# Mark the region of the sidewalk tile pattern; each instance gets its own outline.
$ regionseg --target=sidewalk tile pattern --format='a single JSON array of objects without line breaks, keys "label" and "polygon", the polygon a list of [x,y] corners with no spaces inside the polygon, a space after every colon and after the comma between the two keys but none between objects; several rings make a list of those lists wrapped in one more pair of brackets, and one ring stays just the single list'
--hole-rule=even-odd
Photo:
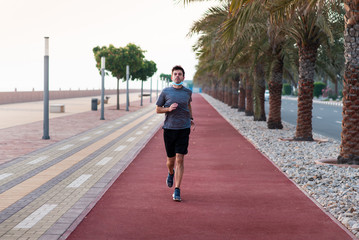
[{"label": "sidewalk tile pattern", "polygon": [[154,104],[146,107],[87,131],[15,159],[0,165],[0,239],[9,239],[25,238],[34,239],[59,239],[75,221],[79,221],[96,202],[134,158],[142,148],[158,129],[163,121],[163,115],[157,115],[154,111]]}]

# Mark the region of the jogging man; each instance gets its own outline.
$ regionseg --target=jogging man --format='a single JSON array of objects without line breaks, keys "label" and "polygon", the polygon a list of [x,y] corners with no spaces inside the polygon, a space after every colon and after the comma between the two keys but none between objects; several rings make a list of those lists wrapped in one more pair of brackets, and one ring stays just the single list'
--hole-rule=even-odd
[{"label": "jogging man", "polygon": [[168,187],[172,188],[175,179],[175,189],[173,195],[173,200],[177,201],[181,201],[180,192],[180,187],[184,171],[184,157],[188,152],[187,147],[188,149],[189,138],[191,125],[194,125],[191,106],[192,96],[192,91],[182,85],[185,74],[184,69],[180,66],[173,67],[171,76],[172,82],[172,86],[163,89],[156,103],[156,113],[165,113],[166,116],[163,127],[163,132],[164,140],[167,156],[167,161],[168,175],[166,181]]}]

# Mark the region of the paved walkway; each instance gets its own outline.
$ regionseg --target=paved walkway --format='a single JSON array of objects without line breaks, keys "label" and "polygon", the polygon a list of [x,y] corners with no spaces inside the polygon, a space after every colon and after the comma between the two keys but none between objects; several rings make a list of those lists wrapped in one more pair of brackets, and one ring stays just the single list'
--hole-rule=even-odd
[{"label": "paved walkway", "polygon": [[[56,239],[72,225],[83,211],[101,195],[111,183],[126,167],[133,158],[159,127],[163,120],[161,116],[155,114],[154,105],[149,103],[149,98],[145,98],[143,107],[139,107],[138,93],[137,98],[133,97],[129,112],[125,111],[125,106],[121,105],[121,110],[117,111],[113,105],[105,110],[105,120],[100,121],[100,111],[88,111],[91,102],[91,98],[84,102],[84,98],[67,100],[80,107],[70,116],[61,116],[50,119],[50,140],[42,140],[42,121],[37,121],[32,117],[27,118],[25,114],[22,118],[25,124],[18,126],[19,122],[14,122],[14,126],[0,129],[1,141],[2,163],[0,167],[0,239]],[[22,104],[15,104],[10,107],[21,109],[21,105],[34,108],[40,104],[37,102]],[[10,115],[10,111],[5,110],[4,104],[0,110],[1,115],[6,112]],[[10,155],[14,157],[10,159],[5,157]],[[31,122],[32,118],[36,122]]]},{"label": "paved walkway", "polygon": [[[50,113],[49,130],[50,140],[42,140],[43,132],[43,110],[43,102],[32,102],[0,105],[0,164],[22,156],[36,150],[68,138],[103,124],[114,120],[131,112],[141,109],[138,94],[130,94],[131,105],[128,113],[125,106],[126,98],[125,94],[120,94],[120,111],[116,110],[116,96],[111,96],[109,103],[105,105],[105,120],[100,120],[100,104],[98,111],[90,111],[91,107],[91,97],[76,98],[72,99],[51,100],[49,104],[56,103],[60,103],[65,104],[65,113]],[[151,102],[147,96],[143,101],[144,107]]]},{"label": "paved walkway", "polygon": [[[132,112],[117,111],[113,120],[100,121],[98,112],[86,112],[51,120],[60,119],[56,122],[58,129],[75,130],[71,137],[65,137],[47,145],[8,161],[0,165],[0,239],[11,239],[174,239],[353,239],[352,235],[333,220],[318,207],[216,112],[200,95],[196,94],[194,98],[193,107],[197,128],[191,135],[190,152],[185,161],[186,169],[182,189],[183,202],[177,203],[171,199],[172,190],[165,186],[166,167],[164,149],[160,128],[164,116],[155,114],[153,104],[146,103],[144,107],[137,107],[136,103],[131,103]],[[21,140],[35,123],[29,123],[21,131],[17,130],[24,125],[4,129]],[[83,123],[88,129],[78,133],[77,127]],[[65,122],[70,118],[82,123]],[[90,122],[100,122],[94,128]],[[23,142],[25,146],[33,144],[30,142]]]}]

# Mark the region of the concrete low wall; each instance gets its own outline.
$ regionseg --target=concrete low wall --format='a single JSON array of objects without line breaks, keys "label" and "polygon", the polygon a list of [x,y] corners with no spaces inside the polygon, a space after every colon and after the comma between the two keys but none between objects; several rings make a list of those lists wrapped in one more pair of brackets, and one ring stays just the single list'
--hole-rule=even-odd
[{"label": "concrete low wall", "polygon": [[[5,104],[16,103],[36,101],[43,101],[43,91],[28,91],[26,92],[0,92],[0,104]],[[101,90],[58,90],[56,91],[50,91],[49,94],[50,100],[58,99],[73,98],[93,96],[101,96]],[[112,89],[110,90],[105,90],[105,95],[112,95],[117,93],[117,90]],[[129,90],[132,92],[140,92],[140,89]],[[119,93],[125,93],[125,89],[121,89]]]}]

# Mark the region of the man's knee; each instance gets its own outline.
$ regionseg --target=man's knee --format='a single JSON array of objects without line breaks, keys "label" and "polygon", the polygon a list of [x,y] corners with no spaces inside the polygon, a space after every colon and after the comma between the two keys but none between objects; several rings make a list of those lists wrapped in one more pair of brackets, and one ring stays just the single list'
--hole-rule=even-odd
[{"label": "man's knee", "polygon": [[174,157],[168,158],[167,156],[167,163],[170,164],[174,164],[176,160],[176,157]]},{"label": "man's knee", "polygon": [[183,164],[184,159],[184,155],[182,154],[176,154],[176,164]]}]

